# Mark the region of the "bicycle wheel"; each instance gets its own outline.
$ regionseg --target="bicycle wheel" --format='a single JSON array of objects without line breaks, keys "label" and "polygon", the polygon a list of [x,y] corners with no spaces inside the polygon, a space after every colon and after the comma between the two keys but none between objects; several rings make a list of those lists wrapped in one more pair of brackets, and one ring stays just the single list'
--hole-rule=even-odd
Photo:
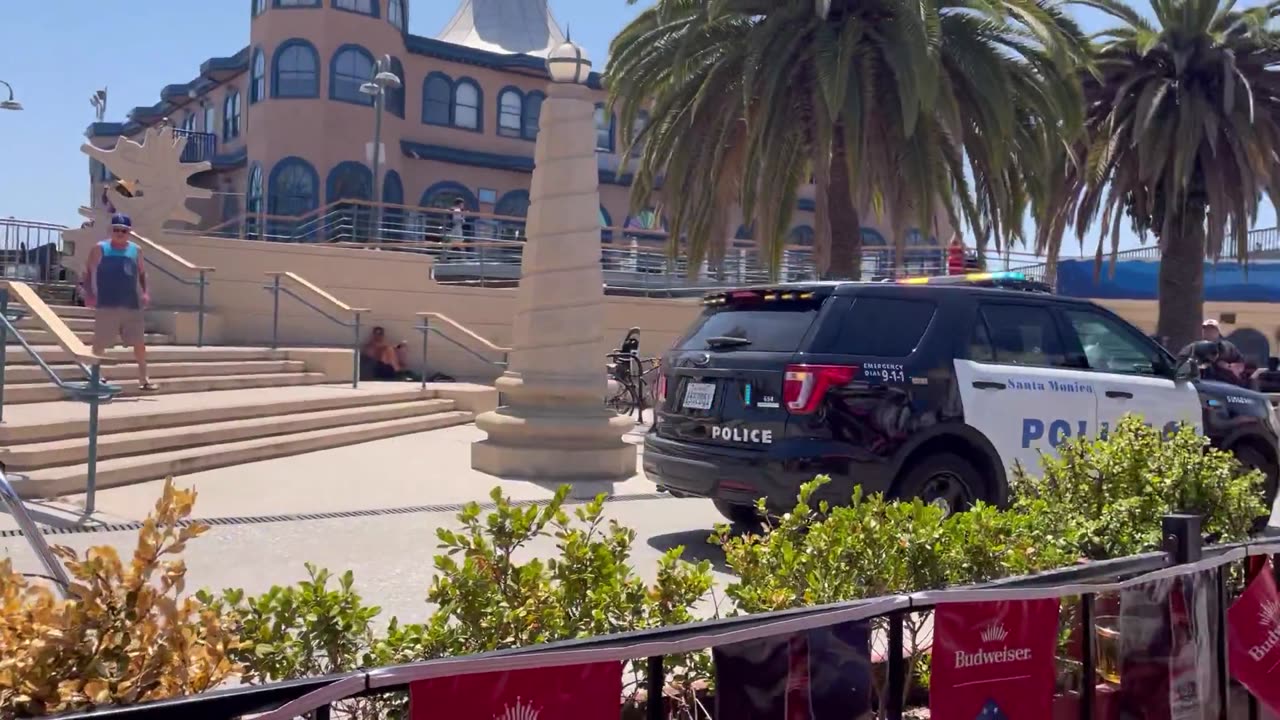
[{"label": "bicycle wheel", "polygon": [[606,406],[618,413],[624,415],[630,415],[636,410],[636,403],[633,388],[629,385],[620,385],[616,393],[605,401]]}]

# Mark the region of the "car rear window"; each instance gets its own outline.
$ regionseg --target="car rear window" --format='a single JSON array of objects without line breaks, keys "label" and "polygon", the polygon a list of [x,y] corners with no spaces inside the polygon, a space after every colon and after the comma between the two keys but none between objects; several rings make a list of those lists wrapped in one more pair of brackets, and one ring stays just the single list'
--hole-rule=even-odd
[{"label": "car rear window", "polygon": [[701,350],[714,349],[707,344],[708,338],[725,337],[742,338],[750,343],[739,346],[743,351],[762,352],[795,352],[818,313],[820,302],[788,301],[773,305],[760,303],[738,306],[707,307],[688,333],[675,347],[682,350]]},{"label": "car rear window", "polygon": [[905,357],[914,351],[934,317],[937,305],[931,300],[872,297],[858,297],[846,314],[833,351],[842,354],[878,357]]}]

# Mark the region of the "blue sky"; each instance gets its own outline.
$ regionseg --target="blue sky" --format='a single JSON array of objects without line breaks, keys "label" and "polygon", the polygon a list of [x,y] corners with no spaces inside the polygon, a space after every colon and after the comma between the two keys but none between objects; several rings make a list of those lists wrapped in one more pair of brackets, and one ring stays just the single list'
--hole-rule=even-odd
[{"label": "blue sky", "polygon": [[[241,0],[0,0],[0,25],[4,40],[0,44],[0,79],[11,84],[25,111],[0,113],[0,215],[78,225],[77,207],[88,199],[87,157],[80,152],[84,129],[94,118],[88,97],[104,85],[109,89],[108,120],[122,120],[131,107],[156,103],[163,85],[193,80],[201,63],[210,57],[231,55],[247,44],[249,36],[249,1]],[[629,5],[623,0],[550,0],[553,13],[602,69],[611,37],[645,5]],[[457,9],[456,0],[410,0],[410,32],[434,37]],[[1275,225],[1275,214],[1268,206],[1257,226]],[[1095,15],[1081,18],[1088,30],[1100,27]]]}]

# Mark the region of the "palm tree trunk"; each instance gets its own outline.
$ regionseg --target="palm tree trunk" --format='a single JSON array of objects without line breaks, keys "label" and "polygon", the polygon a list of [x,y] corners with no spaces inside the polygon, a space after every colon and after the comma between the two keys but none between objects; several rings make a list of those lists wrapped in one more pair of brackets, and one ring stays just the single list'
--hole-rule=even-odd
[{"label": "palm tree trunk", "polygon": [[862,257],[862,240],[859,211],[853,199],[852,179],[849,174],[845,159],[842,133],[836,133],[830,168],[830,187],[825,199],[831,226],[831,242],[830,261],[822,279],[861,279]]},{"label": "palm tree trunk", "polygon": [[1203,199],[1192,197],[1187,202],[1181,219],[1171,237],[1163,238],[1165,245],[1160,264],[1158,279],[1158,312],[1157,335],[1166,341],[1167,347],[1175,351],[1198,339],[1203,318],[1204,292],[1205,206]]}]

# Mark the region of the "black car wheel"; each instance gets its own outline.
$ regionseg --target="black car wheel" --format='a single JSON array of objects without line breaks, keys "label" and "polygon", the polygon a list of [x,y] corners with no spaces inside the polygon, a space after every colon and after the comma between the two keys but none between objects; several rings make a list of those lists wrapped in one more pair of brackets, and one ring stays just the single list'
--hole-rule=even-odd
[{"label": "black car wheel", "polygon": [[978,490],[984,486],[977,469],[966,458],[950,453],[938,453],[924,458],[910,466],[896,486],[895,496],[905,500],[919,498],[926,503],[938,505],[948,514],[966,510],[984,495]]},{"label": "black car wheel", "polygon": [[713,503],[716,509],[738,529],[750,532],[759,532],[763,526],[762,520],[755,506],[728,502],[723,500],[715,499]]},{"label": "black car wheel", "polygon": [[1232,452],[1243,467],[1248,469],[1261,471],[1265,477],[1263,492],[1263,501],[1265,508],[1265,514],[1256,521],[1254,526],[1255,532],[1264,529],[1269,523],[1276,496],[1280,473],[1275,464],[1268,460],[1263,452],[1250,445],[1243,445],[1233,448]]}]

